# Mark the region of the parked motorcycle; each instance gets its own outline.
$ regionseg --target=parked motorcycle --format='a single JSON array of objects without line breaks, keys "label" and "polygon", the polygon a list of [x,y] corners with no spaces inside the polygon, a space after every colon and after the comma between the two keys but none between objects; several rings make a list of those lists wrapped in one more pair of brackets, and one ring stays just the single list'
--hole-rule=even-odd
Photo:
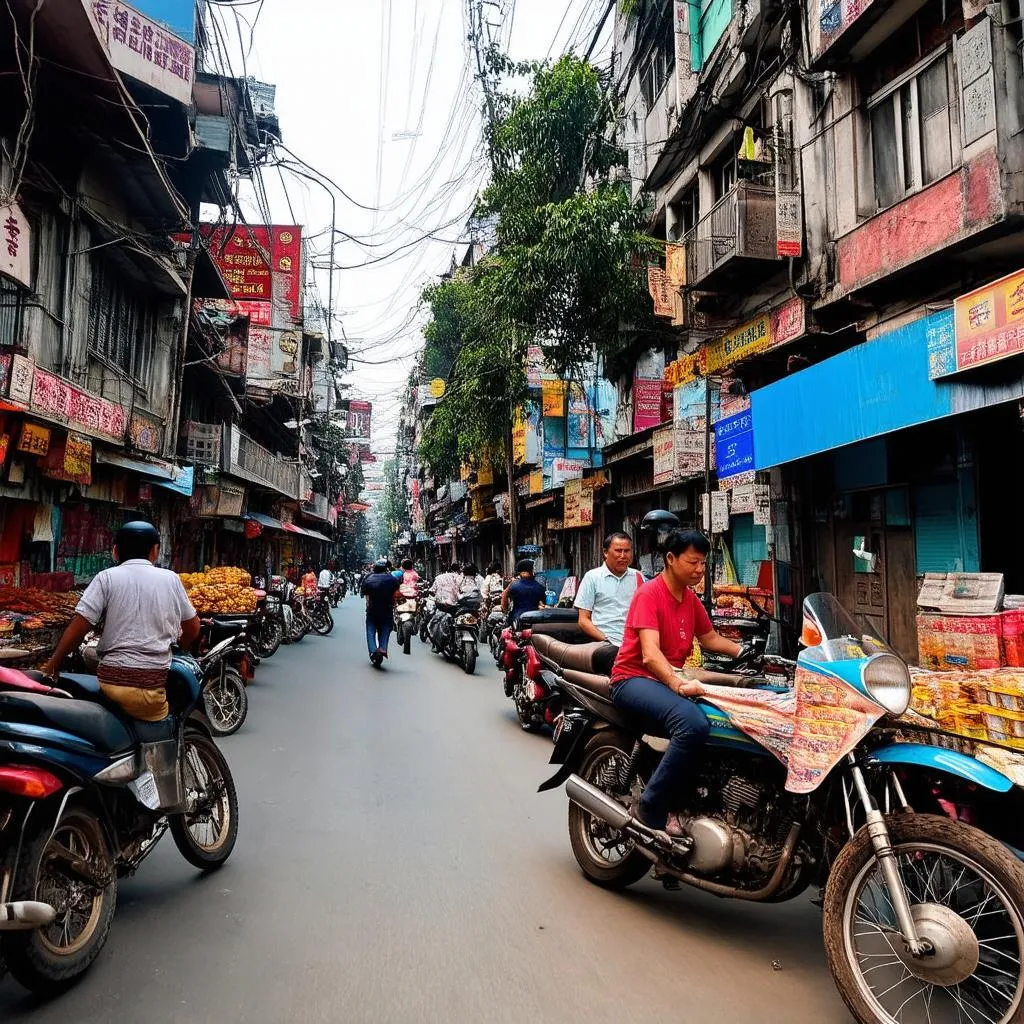
[{"label": "parked motorcycle", "polygon": [[248,704],[247,686],[254,676],[255,659],[247,631],[250,624],[247,619],[203,619],[199,640],[197,666],[202,686],[204,706],[214,735],[220,737],[231,735],[239,730],[247,718]]},{"label": "parked motorcycle", "polygon": [[428,592],[424,592],[421,603],[421,610],[419,616],[418,632],[421,642],[426,643],[430,642],[430,629],[432,621],[437,613],[435,597]]},{"label": "parked motorcycle", "polygon": [[277,652],[284,639],[284,621],[281,609],[281,598],[279,593],[265,592],[262,597],[258,597],[256,618],[252,630],[252,638],[255,649],[260,658],[270,658]]},{"label": "parked motorcycle", "polygon": [[135,872],[168,829],[184,859],[205,872],[220,867],[231,854],[237,837],[238,803],[229,767],[215,743],[204,709],[197,662],[187,655],[175,655],[166,688],[172,714],[161,723],[144,723],[129,719],[104,700],[95,676],[67,674],[52,688],[40,675],[0,670],[0,956],[20,983],[38,994],[53,995],[71,986],[93,963],[107,939],[115,909],[118,879]]},{"label": "parked motorcycle", "polygon": [[438,651],[462,666],[466,674],[474,674],[478,653],[478,613],[481,601],[479,594],[475,593],[460,597],[453,609],[441,608],[436,610],[429,624],[429,637]]},{"label": "parked motorcycle", "polygon": [[305,609],[313,631],[322,636],[330,635],[334,627],[334,621],[330,609],[328,589],[321,589],[315,597],[308,598],[305,604]]},{"label": "parked motorcycle", "polygon": [[394,631],[405,655],[409,655],[411,651],[411,640],[416,630],[417,611],[419,603],[417,597],[407,596],[402,596],[394,609]]},{"label": "parked motorcycle", "polygon": [[286,628],[285,637],[286,643],[298,643],[312,630],[313,626],[306,612],[301,592],[289,581],[285,581],[283,589],[283,607],[285,614]]},{"label": "parked motorcycle", "polygon": [[816,594],[804,603],[803,643],[794,688],[764,686],[739,689],[710,685],[725,677],[706,673],[703,706],[712,729],[699,766],[676,802],[683,838],[647,826],[632,811],[667,741],[647,735],[610,702],[608,677],[558,665],[553,641],[533,640],[566,702],[556,732],[552,762],[562,766],[540,789],[568,784],[570,846],[585,876],[599,886],[621,889],[651,871],[668,884],[685,883],[720,896],[765,903],[792,899],[814,883],[823,887],[823,925],[827,963],[845,1003],[860,1024],[911,1021],[1019,1021],[1024,990],[1024,866],[1012,850],[1022,848],[1021,794],[1006,775],[974,757],[935,743],[935,733],[907,726],[904,716],[912,693],[908,667],[891,649],[856,623],[832,595]]},{"label": "parked motorcycle", "polygon": [[497,665],[501,668],[501,658],[503,650],[502,635],[506,627],[508,619],[507,615],[501,610],[500,603],[496,603],[486,610],[481,627],[481,641],[486,643]]}]

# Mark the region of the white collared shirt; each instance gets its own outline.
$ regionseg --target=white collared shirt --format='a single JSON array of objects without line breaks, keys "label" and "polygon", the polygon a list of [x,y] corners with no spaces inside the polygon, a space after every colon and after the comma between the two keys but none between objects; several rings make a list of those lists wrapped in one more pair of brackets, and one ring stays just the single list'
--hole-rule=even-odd
[{"label": "white collared shirt", "polygon": [[623,638],[627,613],[634,594],[643,583],[643,575],[637,570],[630,568],[620,577],[611,572],[606,563],[587,572],[581,581],[574,604],[578,609],[590,610],[593,623],[612,644],[621,645]]}]

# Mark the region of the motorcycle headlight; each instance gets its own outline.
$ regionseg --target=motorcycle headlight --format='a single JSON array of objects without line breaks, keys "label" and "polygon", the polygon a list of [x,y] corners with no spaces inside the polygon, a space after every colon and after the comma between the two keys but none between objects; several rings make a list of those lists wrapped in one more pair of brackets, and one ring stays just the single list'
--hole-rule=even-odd
[{"label": "motorcycle headlight", "polygon": [[909,705],[911,696],[911,682],[909,670],[905,662],[893,654],[877,654],[868,659],[862,670],[862,681],[869,695],[889,713],[896,716],[904,715]]}]

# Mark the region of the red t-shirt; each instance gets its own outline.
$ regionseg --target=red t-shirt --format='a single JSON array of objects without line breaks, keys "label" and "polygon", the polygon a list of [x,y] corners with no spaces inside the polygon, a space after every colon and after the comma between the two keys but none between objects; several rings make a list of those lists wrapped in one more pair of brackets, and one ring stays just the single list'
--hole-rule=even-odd
[{"label": "red t-shirt", "polygon": [[705,608],[691,588],[685,588],[681,601],[675,600],[661,574],[653,582],[638,589],[632,598],[626,620],[623,641],[613,667],[612,682],[635,677],[655,678],[643,663],[639,629],[655,629],[659,632],[661,652],[674,667],[682,667],[691,652],[694,638],[707,634],[713,627]]}]

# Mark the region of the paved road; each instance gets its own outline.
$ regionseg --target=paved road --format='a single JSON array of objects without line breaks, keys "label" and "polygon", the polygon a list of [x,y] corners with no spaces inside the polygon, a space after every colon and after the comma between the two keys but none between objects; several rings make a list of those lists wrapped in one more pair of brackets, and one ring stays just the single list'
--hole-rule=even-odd
[{"label": "paved road", "polygon": [[82,985],[50,1006],[40,1006],[8,979],[0,984],[0,1021],[46,1024],[127,1022],[209,1024],[321,1024],[423,1024],[691,1022],[782,1024],[845,1024],[848,1020],[825,969],[817,911],[804,900],[780,907],[754,907],[721,901],[693,891],[669,893],[647,880],[623,895],[604,892],[583,881],[568,847],[564,795],[534,793],[547,768],[549,740],[520,732],[491,663],[482,660],[472,680],[415,644],[411,658],[394,652],[385,673],[375,673],[365,661],[358,604],[349,597],[330,639],[310,637],[261,666],[245,727],[224,743],[241,799],[241,835],[232,860],[216,875],[200,877],[180,859],[169,838],[120,890],[120,905],[106,949]]}]

